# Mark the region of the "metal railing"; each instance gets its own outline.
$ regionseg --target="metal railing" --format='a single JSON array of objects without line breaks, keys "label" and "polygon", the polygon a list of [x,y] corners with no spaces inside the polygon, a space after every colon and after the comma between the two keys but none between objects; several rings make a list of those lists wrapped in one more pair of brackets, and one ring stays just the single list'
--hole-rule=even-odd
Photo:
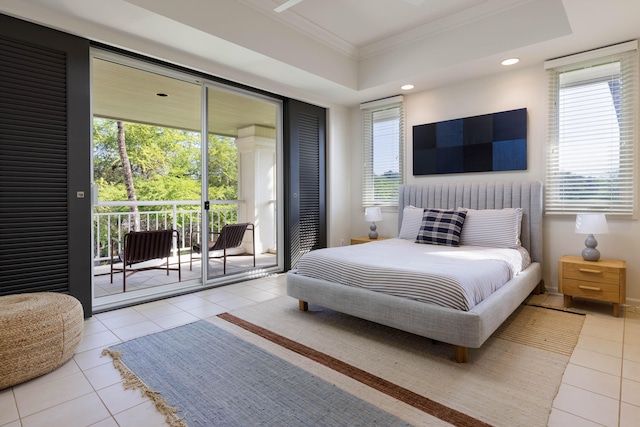
[{"label": "metal railing", "polygon": [[[93,220],[94,236],[93,258],[96,265],[110,260],[111,241],[116,241],[118,251],[125,234],[134,230],[134,223],[139,219],[140,231],[167,229],[178,229],[180,241],[174,243],[174,256],[177,250],[188,250],[192,245],[192,235],[201,230],[201,201],[146,201],[130,202],[126,201],[110,202],[100,202],[94,206]],[[219,231],[225,224],[237,222],[239,200],[225,200],[223,201],[211,201],[210,205],[208,227],[211,232]],[[131,206],[138,206],[138,211],[133,213],[129,210]]]}]

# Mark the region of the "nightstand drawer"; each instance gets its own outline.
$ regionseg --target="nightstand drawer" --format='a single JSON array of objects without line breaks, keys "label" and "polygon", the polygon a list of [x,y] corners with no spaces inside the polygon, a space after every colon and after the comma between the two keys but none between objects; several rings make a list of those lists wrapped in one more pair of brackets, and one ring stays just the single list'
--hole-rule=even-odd
[{"label": "nightstand drawer", "polygon": [[565,278],[563,282],[563,292],[568,295],[599,300],[604,301],[618,303],[620,300],[620,288],[618,284],[599,283],[597,282],[577,280]]},{"label": "nightstand drawer", "polygon": [[566,279],[573,279],[581,281],[594,282],[601,284],[608,284],[617,285],[620,283],[619,268],[598,265],[598,263],[593,263],[593,265],[578,264],[572,263],[564,263],[562,276]]}]

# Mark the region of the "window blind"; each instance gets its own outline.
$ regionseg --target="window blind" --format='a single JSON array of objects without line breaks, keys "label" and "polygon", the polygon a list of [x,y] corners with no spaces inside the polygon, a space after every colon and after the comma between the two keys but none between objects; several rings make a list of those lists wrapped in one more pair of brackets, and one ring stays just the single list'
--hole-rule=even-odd
[{"label": "window blind", "polygon": [[616,215],[634,215],[636,210],[635,165],[635,151],[637,128],[638,70],[637,43],[632,42],[619,49],[605,48],[600,55],[595,51],[577,56],[578,62],[567,58],[552,61],[548,64],[549,90],[550,95],[545,208],[545,213],[574,214],[580,212],[600,212]]},{"label": "window blind", "polygon": [[403,182],[404,170],[404,98],[402,95],[362,104],[364,165],[363,170],[363,206],[397,206],[399,185]]}]

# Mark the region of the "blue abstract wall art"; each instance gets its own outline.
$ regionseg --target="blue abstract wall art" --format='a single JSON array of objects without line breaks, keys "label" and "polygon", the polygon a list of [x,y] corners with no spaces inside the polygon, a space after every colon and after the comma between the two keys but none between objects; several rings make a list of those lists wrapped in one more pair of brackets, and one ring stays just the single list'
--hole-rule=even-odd
[{"label": "blue abstract wall art", "polygon": [[413,126],[413,175],[427,175],[477,172],[527,170],[527,113],[526,108],[514,110]]}]

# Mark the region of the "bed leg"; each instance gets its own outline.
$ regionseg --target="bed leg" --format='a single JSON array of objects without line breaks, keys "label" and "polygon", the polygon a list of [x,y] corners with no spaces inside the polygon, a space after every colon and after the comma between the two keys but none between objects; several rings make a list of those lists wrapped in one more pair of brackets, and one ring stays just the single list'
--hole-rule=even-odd
[{"label": "bed leg", "polygon": [[466,363],[468,359],[468,348],[463,346],[454,346],[455,356],[455,358],[456,362],[461,363]]},{"label": "bed leg", "polygon": [[299,300],[299,310],[302,311],[308,311],[308,303],[305,301]]},{"label": "bed leg", "polygon": [[533,292],[533,294],[537,295],[544,294],[546,291],[544,280],[541,280],[536,287]]}]

